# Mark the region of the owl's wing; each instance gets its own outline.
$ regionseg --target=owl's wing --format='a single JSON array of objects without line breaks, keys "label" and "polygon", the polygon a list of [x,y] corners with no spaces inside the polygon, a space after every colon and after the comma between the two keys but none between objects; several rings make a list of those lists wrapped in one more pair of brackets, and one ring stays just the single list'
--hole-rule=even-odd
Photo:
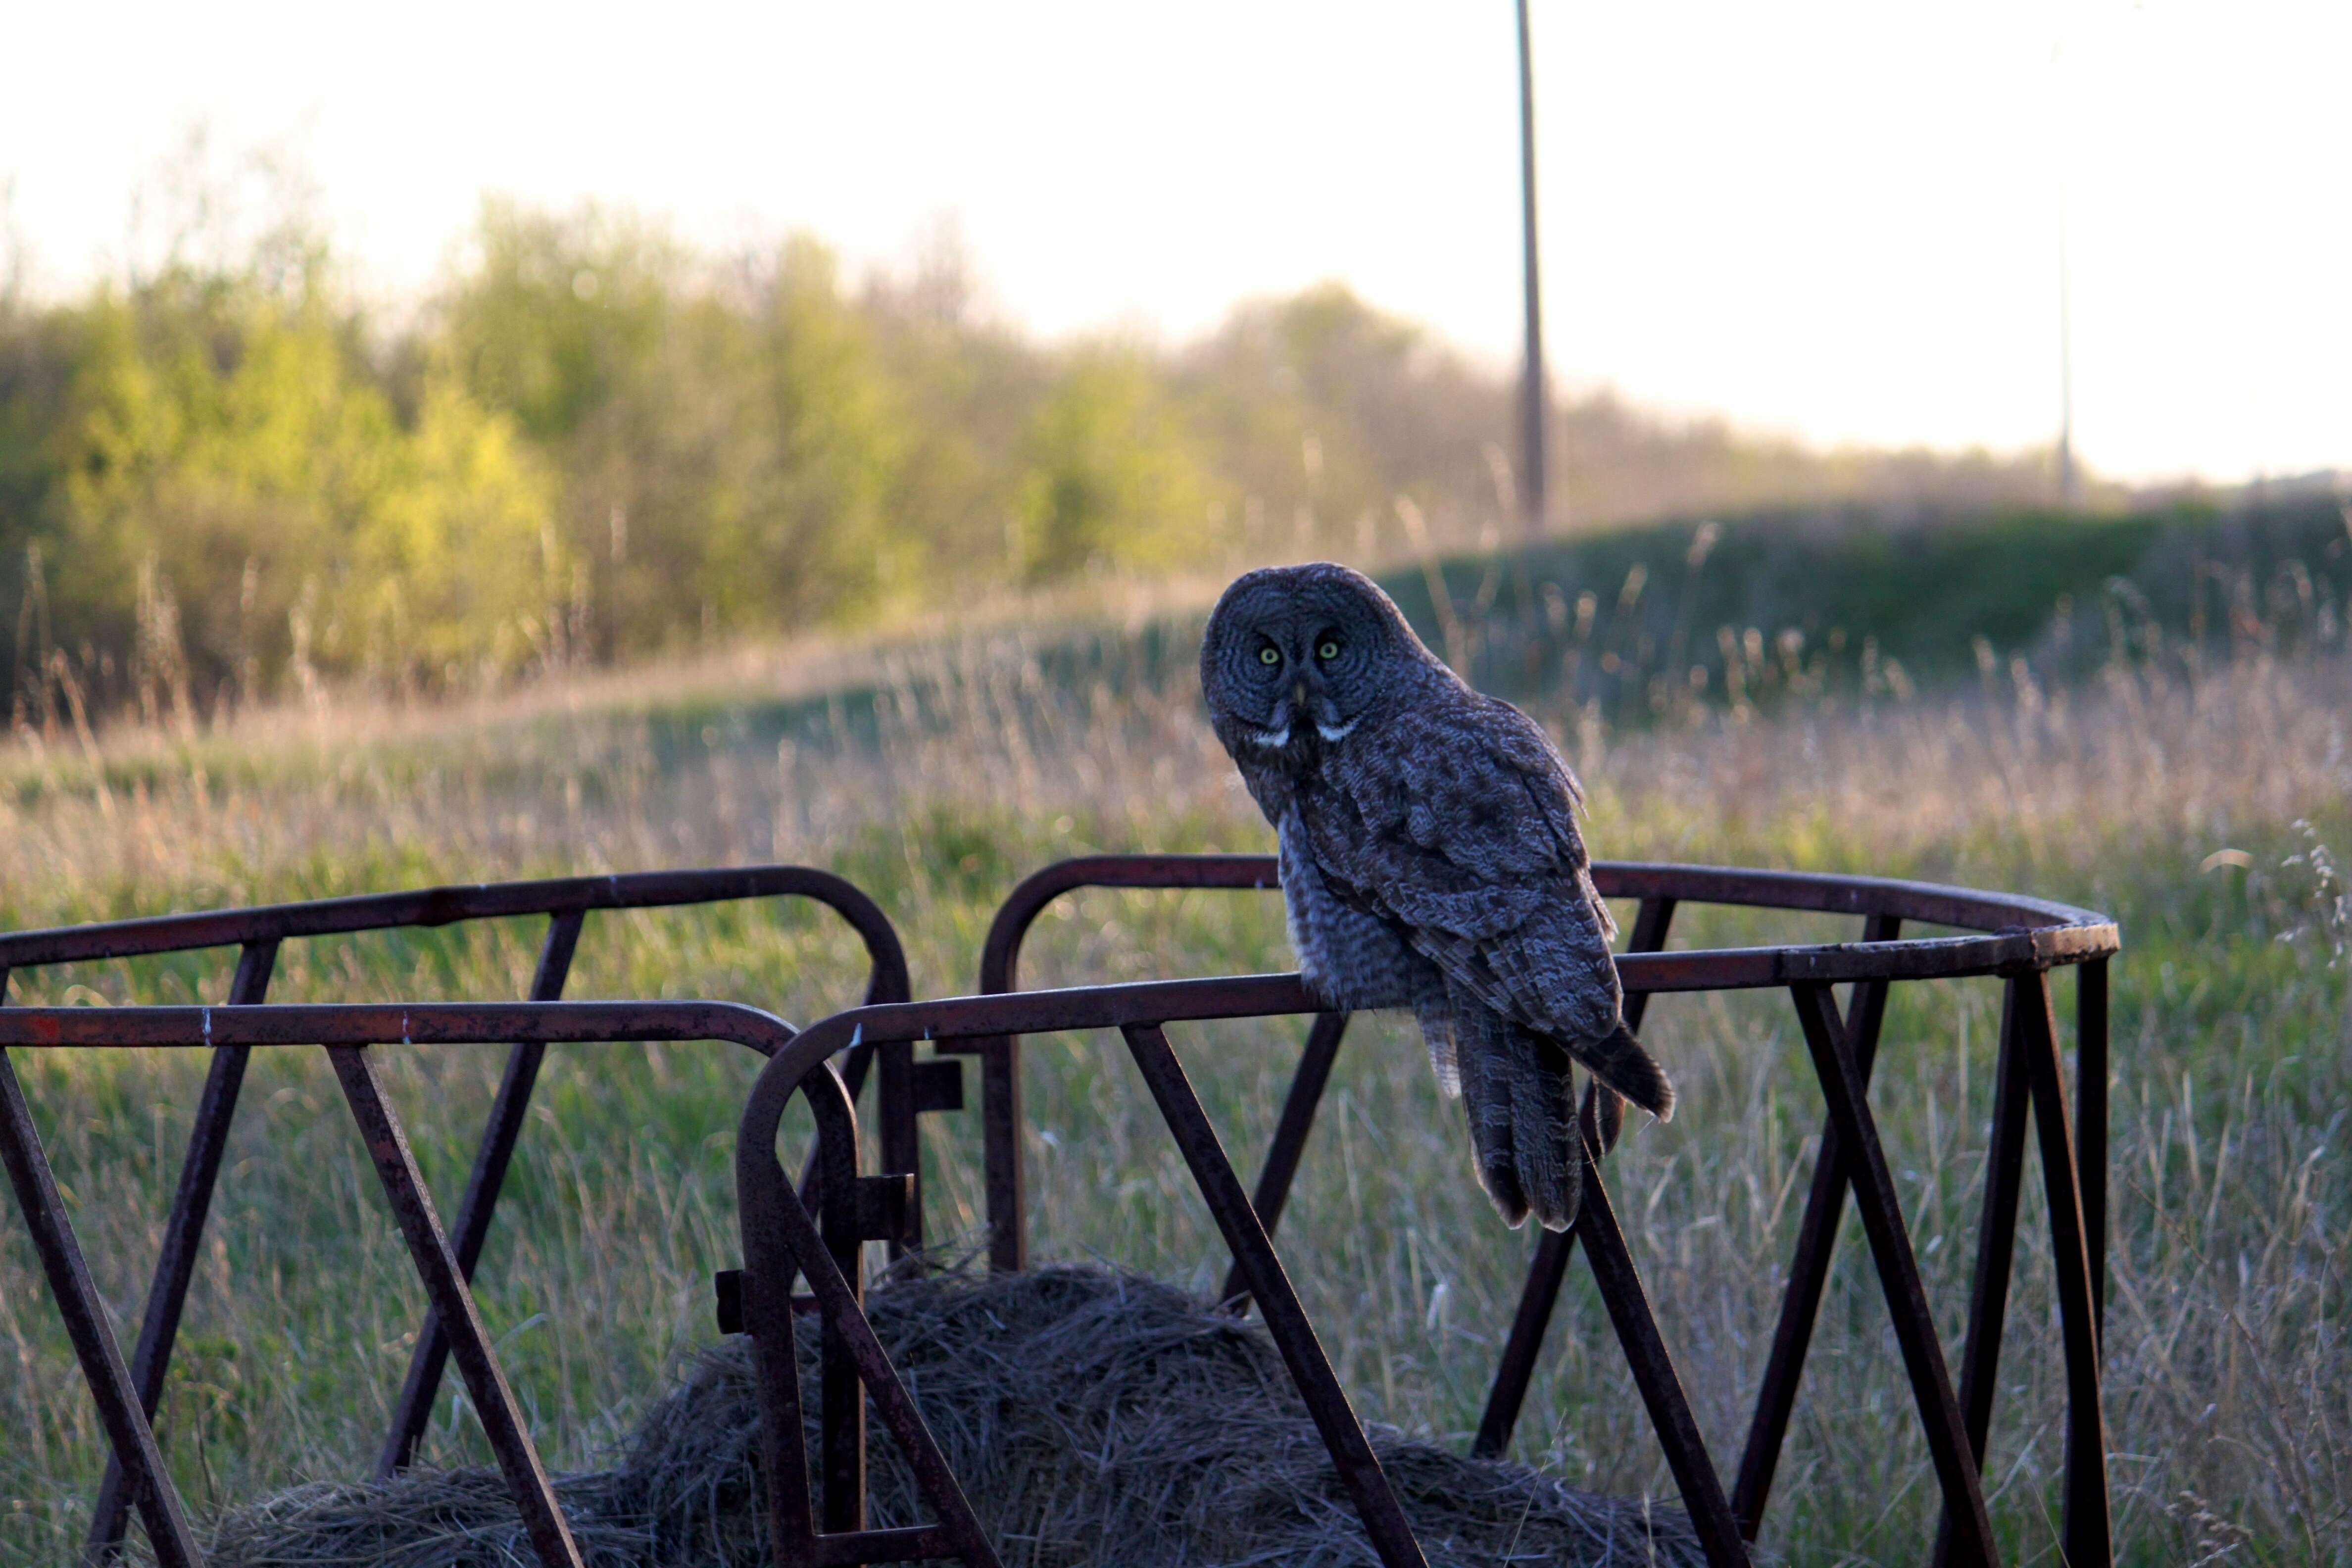
[{"label": "owl's wing", "polygon": [[[1534,722],[1507,703],[1468,694],[1464,700],[1394,715],[1378,752],[1336,763],[1328,773],[1338,790],[1304,812],[1318,861],[1339,898],[1408,928],[1413,942],[1454,982],[1496,1012],[1565,1044],[1607,1037],[1620,1026],[1621,990],[1610,950],[1615,926],[1591,879],[1588,857],[1575,825],[1576,786],[1563,762]],[[1407,773],[1394,759],[1424,759]]]}]

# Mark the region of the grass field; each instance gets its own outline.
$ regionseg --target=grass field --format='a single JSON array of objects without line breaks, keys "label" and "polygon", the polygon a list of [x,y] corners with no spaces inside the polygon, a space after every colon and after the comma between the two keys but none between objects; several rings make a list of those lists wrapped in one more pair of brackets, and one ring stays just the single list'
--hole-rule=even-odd
[{"label": "grass field", "polygon": [[[1771,709],[1688,707],[1629,731],[1561,698],[1538,706],[1592,788],[1591,841],[1601,855],[1870,871],[2031,890],[2117,915],[2108,1415],[2121,1554],[2126,1562],[2352,1562],[2352,1360],[2343,1342],[2352,1185],[2336,1145],[2352,1082],[2351,910],[2328,850],[2352,848],[2352,665],[2335,634],[2285,662],[2249,637],[2233,656],[2115,658],[2075,685],[2041,683],[2021,662],[1961,691],[1819,690]],[[0,921],[11,927],[488,877],[784,859],[833,867],[880,898],[906,938],[919,994],[969,990],[988,914],[1019,876],[1053,858],[1100,848],[1263,850],[1270,843],[1181,679],[1048,679],[1036,638],[1007,631],[866,659],[871,723],[781,731],[756,721],[780,669],[708,669],[689,683],[557,687],[502,704],[415,712],[351,706],[265,715],[216,733],[135,732],[16,747],[0,757]],[[549,1072],[481,1273],[483,1306],[552,1465],[600,1464],[692,1350],[711,1338],[709,1273],[737,1260],[728,1161],[749,1058],[677,1047],[572,1049]],[[166,1451],[199,1511],[370,1464],[421,1305],[324,1062],[290,1051],[256,1063],[163,1415]],[[1286,1257],[1364,1415],[1467,1444],[1531,1238],[1502,1229],[1472,1182],[1457,1109],[1437,1100],[1418,1042],[1383,1020],[1353,1032],[1281,1232]],[[1720,1463],[1738,1452],[1822,1112],[1785,998],[1664,998],[1644,1030],[1685,1096],[1675,1122],[1633,1131],[1609,1168],[1633,1247]],[[1933,1525],[1932,1484],[1858,1226],[1850,1217],[1765,1542],[1794,1563],[1913,1563]],[[1224,1261],[1172,1145],[1113,1041],[1052,1037],[1028,1053],[1034,1247],[1043,1258],[1110,1259],[1208,1290]],[[1948,1345],[1959,1343],[1998,1018],[1997,985],[1975,981],[1898,992],[1874,1095]],[[17,1058],[83,1238],[127,1342],[183,1144],[200,1061]],[[814,916],[752,909],[592,919],[571,994],[734,997],[803,1021],[856,1000],[862,962],[847,932]],[[104,1452],[20,1223],[0,1232],[0,1560],[69,1562]],[[1095,894],[1066,902],[1031,943],[1029,984],[1289,967],[1271,897]],[[1599,1489],[1671,1489],[1597,1300],[1577,1266],[1517,1437],[1516,1458]],[[2053,1562],[2062,1387],[2047,1258],[2030,1246],[2013,1297],[1988,1482],[2010,1561]],[[277,999],[520,995],[539,931],[520,923],[289,947]],[[1295,1029],[1221,1026],[1178,1040],[1246,1174],[1270,1130],[1295,1051]],[[414,1053],[395,1071],[404,1112],[446,1209],[497,1075],[497,1051]],[[229,955],[16,975],[14,1002],[221,999]],[[975,1146],[931,1118],[932,1232],[975,1234]],[[1692,912],[1677,943],[1853,934],[1836,921]],[[476,1462],[487,1452],[460,1401],[444,1393],[426,1459]],[[2028,1180],[2024,1234],[2041,1230],[2037,1181]]]}]

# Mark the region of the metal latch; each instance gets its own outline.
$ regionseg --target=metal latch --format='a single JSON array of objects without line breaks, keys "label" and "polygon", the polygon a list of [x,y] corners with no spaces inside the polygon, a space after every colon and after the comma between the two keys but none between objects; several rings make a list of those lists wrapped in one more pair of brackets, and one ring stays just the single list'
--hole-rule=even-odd
[{"label": "metal latch", "polygon": [[914,1064],[911,1076],[911,1097],[917,1114],[962,1110],[965,1104],[961,1060],[951,1058],[934,1058]]},{"label": "metal latch", "polygon": [[744,1272],[740,1269],[725,1269],[715,1274],[716,1316],[719,1331],[726,1336],[746,1332],[744,1309]]}]

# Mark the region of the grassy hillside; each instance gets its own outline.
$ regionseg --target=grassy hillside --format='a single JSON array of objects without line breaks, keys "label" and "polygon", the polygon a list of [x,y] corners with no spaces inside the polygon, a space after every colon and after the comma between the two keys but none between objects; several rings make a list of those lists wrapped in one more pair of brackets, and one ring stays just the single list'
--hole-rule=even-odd
[{"label": "grassy hillside", "polygon": [[[1622,725],[1549,679],[1528,696],[1591,785],[1591,839],[1602,855],[1873,870],[2028,889],[2117,914],[2109,1422],[2125,1561],[2352,1562],[2352,1364],[2341,1334],[2352,1185],[2334,1151],[2352,1085],[2351,909],[2332,851],[2352,845],[2352,664],[2319,620],[2346,581],[2318,515],[2306,524],[2146,520],[2060,526],[1999,593],[1910,563],[1906,549],[1970,551],[1965,540],[1896,542],[1917,626],[1868,584],[1869,543],[1791,522],[1732,529],[1686,577],[1687,529],[1593,541],[1549,558],[1573,651],[1594,648],[1631,563],[1655,574],[1623,623],[1688,599],[1687,643],[1738,622],[1876,637],[1921,674],[1873,693],[1825,679],[1748,709],[1685,704]],[[715,675],[702,696],[562,688],[504,709],[299,710],[215,734],[131,733],[16,745],[0,763],[0,921],[11,926],[483,877],[785,858],[833,866],[875,892],[904,931],[920,991],[967,989],[989,911],[1027,868],[1090,848],[1263,849],[1269,838],[1198,718],[1181,624],[1134,638],[1018,631],[874,656],[854,701],[824,699],[858,663],[826,664],[803,708],[764,707]],[[552,1067],[483,1271],[484,1309],[553,1464],[598,1464],[709,1330],[709,1272],[737,1260],[728,1160],[749,1060],[674,1047],[568,1052]],[[290,1051],[256,1064],[163,1420],[166,1450],[200,1511],[368,1464],[421,1307],[324,1064]],[[1530,1242],[1492,1219],[1415,1041],[1379,1021],[1352,1037],[1281,1233],[1286,1257],[1366,1415],[1466,1442]],[[1822,1109],[1783,999],[1666,1000],[1645,1031],[1685,1093],[1675,1122],[1634,1132],[1609,1173],[1710,1444],[1729,1463],[1761,1363]],[[1913,1562],[1932,1518],[1925,1456],[1859,1232],[1849,1220],[1766,1542],[1792,1562]],[[1028,1063],[1036,1248],[1047,1258],[1109,1258],[1203,1289],[1223,1271],[1213,1232],[1143,1090],[1108,1041],[1039,1039]],[[1948,1342],[1959,1341],[1999,1003],[1994,984],[1920,986],[1896,1002],[1874,1096]],[[18,1058],[119,1329],[132,1321],[202,1067],[194,1060]],[[20,1225],[0,1217],[0,1558],[68,1561],[103,1451]],[[731,996],[811,1019],[855,999],[859,963],[843,931],[788,910],[592,921],[572,994]],[[1101,894],[1072,901],[1033,944],[1032,983],[1276,968],[1289,962],[1272,898]],[[1516,1457],[1588,1487],[1670,1490],[1597,1299],[1575,1272],[1518,1436]],[[2143,636],[2083,683],[1974,683],[1971,642],[2055,658],[2046,607],[2128,574],[2168,649],[2193,611],[2160,591],[2185,548],[2235,538],[2258,612],[2191,658],[2150,657]],[[2010,1561],[2049,1561],[2056,1510],[2060,1383],[2047,1258],[2029,1243],[2015,1289],[1989,1476]],[[279,996],[519,995],[538,932],[520,923],[291,946]],[[1288,1029],[1185,1030],[1178,1041],[1233,1149],[1263,1147],[1296,1049]],[[486,1051],[404,1058],[394,1076],[429,1178],[453,1197],[498,1068]],[[229,967],[224,956],[15,975],[11,1002],[220,999]],[[935,1122],[929,1149],[936,1234],[970,1235],[980,1206],[971,1130]],[[1465,561],[1446,567],[1459,618],[1490,659],[1519,635],[1508,577]],[[478,1461],[485,1450],[463,1402],[444,1395],[427,1458]],[[1694,911],[1679,941],[1755,940],[1762,921]],[[2315,586],[2309,620],[2269,611],[2297,559]],[[1575,604],[1593,583],[1601,604],[1580,645]],[[1769,930],[1821,937],[1845,927],[1795,918]]]},{"label": "grassy hillside", "polygon": [[[2159,668],[2170,676],[2238,656],[2296,656],[2339,647],[2352,624],[2352,512],[2329,497],[2228,509],[2185,505],[2114,516],[2021,511],[1920,519],[1891,530],[1884,511],[1784,512],[1612,530],[1390,568],[1379,579],[1425,641],[1485,689],[1542,710],[1623,730],[1790,707],[1810,711],[1966,689],[2071,686],[2110,668]],[[1072,721],[1105,700],[1121,703],[1192,687],[1204,605],[1096,626],[1021,627],[992,635],[905,639],[785,689],[735,675],[685,694],[670,687],[618,704],[660,771],[707,749],[871,753],[888,733],[910,730],[951,738],[980,711],[997,723],[1031,722],[1049,710]],[[563,704],[558,729],[579,730],[578,704]]]},{"label": "grassy hillside", "polygon": [[1789,691],[1876,694],[1902,684],[1945,686],[2024,656],[2036,679],[2068,682],[2117,656],[2139,661],[2191,647],[2206,656],[2246,647],[2277,652],[2336,643],[2352,603],[2352,508],[2316,496],[2232,509],[2182,505],[2113,516],[2022,510],[1929,520],[1890,529],[1883,515],[1857,510],[1774,513],[1613,531],[1390,574],[1384,584],[1435,647],[1454,647],[1485,689],[1592,700],[1618,718],[1667,711],[1695,700],[1736,703]]}]

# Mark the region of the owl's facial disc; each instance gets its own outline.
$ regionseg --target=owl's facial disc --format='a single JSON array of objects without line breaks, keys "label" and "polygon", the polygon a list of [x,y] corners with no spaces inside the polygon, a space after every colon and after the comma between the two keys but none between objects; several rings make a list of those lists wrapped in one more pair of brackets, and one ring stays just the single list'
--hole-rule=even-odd
[{"label": "owl's facial disc", "polygon": [[1228,746],[1294,767],[1308,765],[1317,751],[1346,742],[1385,703],[1402,700],[1423,663],[1433,663],[1378,585],[1345,567],[1319,563],[1248,573],[1229,586],[1212,616],[1202,647],[1202,688]]},{"label": "owl's facial disc", "polygon": [[1263,750],[1281,751],[1294,744],[1303,725],[1326,744],[1338,744],[1356,729],[1362,713],[1345,710],[1340,700],[1348,673],[1348,635],[1308,609],[1307,615],[1283,615],[1259,626],[1256,650],[1248,666],[1265,710],[1264,722],[1244,730],[1244,739]]}]

